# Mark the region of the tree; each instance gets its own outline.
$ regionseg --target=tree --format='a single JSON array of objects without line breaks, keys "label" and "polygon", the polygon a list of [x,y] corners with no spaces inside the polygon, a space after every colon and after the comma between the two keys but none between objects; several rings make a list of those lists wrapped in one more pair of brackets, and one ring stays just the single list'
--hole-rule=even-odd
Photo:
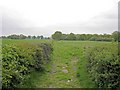
[{"label": "tree", "polygon": [[36,39],[36,36],[32,36],[32,39]]},{"label": "tree", "polygon": [[66,34],[62,34],[61,40],[66,40],[67,39],[67,35]]},{"label": "tree", "polygon": [[86,39],[86,35],[84,34],[80,34],[80,40],[85,40]]},{"label": "tree", "polygon": [[5,36],[1,36],[0,38],[4,39],[8,38]]},{"label": "tree", "polygon": [[57,31],[52,35],[52,39],[59,40],[61,40],[62,36],[62,32],[58,31]]},{"label": "tree", "polygon": [[19,37],[19,39],[26,39],[26,36],[22,34],[20,34]]},{"label": "tree", "polygon": [[29,39],[33,38],[29,35],[28,38]]},{"label": "tree", "polygon": [[39,39],[41,39],[45,38],[41,35],[42,36],[38,36],[35,38]]},{"label": "tree", "polygon": [[42,40],[44,38],[42,34],[40,37]]},{"label": "tree", "polygon": [[112,34],[112,36],[114,39],[114,41],[120,41],[120,32],[116,31],[115,30]]},{"label": "tree", "polygon": [[19,35],[13,34],[14,35],[10,35],[6,38],[13,39],[19,39]]},{"label": "tree", "polygon": [[68,36],[68,40],[76,40],[76,37],[74,33],[70,33]]}]

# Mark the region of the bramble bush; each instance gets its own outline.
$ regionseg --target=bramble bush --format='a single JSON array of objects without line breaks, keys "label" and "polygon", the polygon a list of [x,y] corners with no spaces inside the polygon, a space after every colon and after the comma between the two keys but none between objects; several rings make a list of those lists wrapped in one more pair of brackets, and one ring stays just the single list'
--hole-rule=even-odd
[{"label": "bramble bush", "polygon": [[118,52],[118,46],[116,45],[104,45],[106,46],[101,46],[91,47],[87,49],[86,50],[86,58],[88,61],[87,67],[87,71],[88,71],[92,79],[95,83],[97,87],[102,88],[120,88],[120,54]]},{"label": "bramble bush", "polygon": [[26,75],[28,75],[33,71],[38,70],[36,71],[40,71],[44,69],[44,64],[48,62],[45,62],[50,60],[50,55],[52,51],[52,46],[50,44],[42,43],[44,44],[31,45],[33,44],[27,45],[27,47],[18,46],[14,45],[3,45],[2,50],[2,88],[10,88],[17,87],[17,85],[21,83],[26,79]]}]

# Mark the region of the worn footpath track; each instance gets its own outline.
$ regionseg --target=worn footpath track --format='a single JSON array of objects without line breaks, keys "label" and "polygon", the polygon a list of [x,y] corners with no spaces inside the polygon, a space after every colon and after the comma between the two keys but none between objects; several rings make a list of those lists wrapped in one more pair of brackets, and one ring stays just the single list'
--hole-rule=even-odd
[{"label": "worn footpath track", "polygon": [[53,47],[54,49],[52,57],[50,64],[46,67],[46,71],[45,73],[41,75],[42,74],[37,74],[37,76],[32,75],[37,78],[33,80],[33,83],[35,87],[44,88],[80,88],[80,84],[79,82],[76,73],[77,75],[77,63],[80,58],[79,59],[80,48],[75,46],[79,46],[74,44],[75,43],[69,44],[68,42],[64,43],[62,43],[62,41],[60,42],[54,42],[54,46]]}]

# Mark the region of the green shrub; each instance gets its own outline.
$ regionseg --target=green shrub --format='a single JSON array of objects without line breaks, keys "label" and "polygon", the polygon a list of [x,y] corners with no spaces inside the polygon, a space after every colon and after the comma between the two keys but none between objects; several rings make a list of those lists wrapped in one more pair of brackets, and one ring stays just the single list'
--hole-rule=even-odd
[{"label": "green shrub", "polygon": [[119,61],[120,55],[118,53],[118,46],[114,45],[110,46],[106,45],[108,46],[98,46],[87,49],[86,54],[86,59],[88,60],[87,69],[92,78],[96,84],[97,87],[104,88],[115,88],[119,87],[120,89],[120,59]]},{"label": "green shrub", "polygon": [[[27,47],[23,47],[18,45],[19,46],[13,45],[3,45],[2,50],[2,87],[5,88],[11,88],[15,87],[19,84],[23,82],[26,78],[26,75],[30,75],[28,74],[35,70],[39,71],[43,69],[44,63],[45,61],[50,59],[50,57],[47,57],[51,54],[52,50],[52,47],[48,44],[41,44],[33,45],[29,44],[31,45],[27,45]],[[44,49],[49,49],[50,51],[48,52]]]}]

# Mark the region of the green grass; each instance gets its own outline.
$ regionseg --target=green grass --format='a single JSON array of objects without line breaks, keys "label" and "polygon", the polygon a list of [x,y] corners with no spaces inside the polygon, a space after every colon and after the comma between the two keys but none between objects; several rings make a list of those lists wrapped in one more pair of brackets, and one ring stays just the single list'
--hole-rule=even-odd
[{"label": "green grass", "polygon": [[11,44],[9,45],[14,44],[29,43],[35,43],[33,44],[40,43],[51,43],[52,41],[53,40],[49,40],[45,39],[47,40],[43,39],[44,40],[34,39],[35,40],[31,39],[33,40],[25,39],[26,40],[20,39],[13,39],[15,40],[11,39],[3,39],[2,42],[3,46],[5,44]]},{"label": "green grass", "polygon": [[113,43],[109,42],[103,42],[85,41],[58,41],[38,40],[3,40],[3,43],[6,44],[17,43],[26,42],[35,43],[48,42],[52,42],[53,44],[53,53],[51,58],[51,62],[45,67],[45,71],[41,73],[42,72],[34,72],[30,75],[30,79],[27,79],[24,86],[22,87],[29,87],[46,88],[90,88],[95,87],[94,84],[94,82],[90,79],[89,75],[86,70],[86,65],[87,61],[85,59],[85,55],[84,57],[85,52],[84,51],[84,47],[93,47],[97,45],[109,45]]}]

